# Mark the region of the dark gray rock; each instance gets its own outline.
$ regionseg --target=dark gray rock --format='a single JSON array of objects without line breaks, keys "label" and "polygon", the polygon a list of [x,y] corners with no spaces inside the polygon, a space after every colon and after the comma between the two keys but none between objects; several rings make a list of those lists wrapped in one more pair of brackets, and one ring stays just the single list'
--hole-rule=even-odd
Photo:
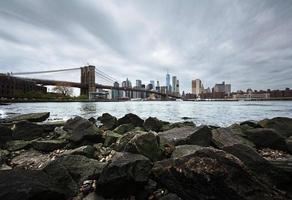
[{"label": "dark gray rock", "polygon": [[67,151],[63,154],[68,155],[81,155],[85,156],[89,158],[93,158],[96,150],[96,148],[91,145],[85,145],[87,146],[83,146],[70,150]]},{"label": "dark gray rock", "polygon": [[194,153],[199,150],[203,149],[203,147],[196,145],[178,145],[180,146],[176,146],[174,151],[173,152],[171,156],[171,158],[178,158],[186,156]]},{"label": "dark gray rock", "polygon": [[63,156],[57,158],[49,163],[44,169],[45,171],[48,167],[52,168],[56,168],[56,171],[60,164],[61,165],[65,168],[67,169],[67,170],[75,181],[76,183],[81,184],[84,180],[91,179],[97,179],[105,165],[105,164],[93,159],[91,159],[81,155],[61,155]]},{"label": "dark gray rock", "polygon": [[0,165],[4,164],[8,158],[10,154],[10,152],[6,150],[0,149]]},{"label": "dark gray rock", "polygon": [[57,149],[61,149],[61,148],[65,147],[68,142],[65,140],[36,140],[38,141],[33,141],[31,144],[34,149],[45,152],[49,152],[53,151]]},{"label": "dark gray rock", "polygon": [[170,129],[170,130],[158,133],[162,143],[167,143],[177,145],[183,145],[187,144],[191,145],[208,146],[210,145],[212,134],[211,129],[207,126],[202,126],[204,125],[197,127],[186,127]]},{"label": "dark gray rock", "polygon": [[142,127],[144,122],[140,117],[132,113],[128,113],[130,114],[127,114],[123,117],[119,119],[118,119],[117,123],[118,125],[127,124],[133,124],[135,127],[138,126]]},{"label": "dark gray rock", "polygon": [[76,117],[72,119],[69,119],[65,124],[63,128],[66,132],[67,131],[70,135],[69,141],[70,140],[76,143],[80,143],[83,140],[88,140],[92,142],[98,142],[102,141],[101,131],[93,124],[89,121],[86,119],[80,117]]},{"label": "dark gray rock", "polygon": [[103,130],[113,130],[116,126],[117,128],[117,118],[113,116],[108,113],[103,113],[102,116],[98,117],[97,119],[103,124],[101,128]]},{"label": "dark gray rock", "polygon": [[287,149],[290,154],[292,154],[292,136],[290,136],[287,140],[286,138],[286,143]]},{"label": "dark gray rock", "polygon": [[183,200],[175,194],[171,193],[170,193],[168,194],[167,194],[164,196],[158,199],[161,200]]},{"label": "dark gray rock", "polygon": [[254,144],[246,139],[247,138],[244,138],[241,131],[235,132],[235,130],[231,128],[220,128],[212,130],[212,142],[214,146],[221,149],[227,146],[231,146],[235,144],[242,144],[254,147]]},{"label": "dark gray rock", "polygon": [[292,136],[292,120],[291,118],[283,117],[275,117],[277,118],[269,119],[265,119],[261,121],[259,121],[259,125],[260,125],[265,128],[269,128],[274,129],[281,135],[284,137],[287,137]]},{"label": "dark gray rock", "polygon": [[285,138],[281,136],[278,132],[273,129],[263,128],[258,128],[256,129],[248,130],[246,133],[248,139],[254,143],[258,148],[267,148],[283,150],[287,150],[286,144],[285,142]]},{"label": "dark gray rock", "polygon": [[168,123],[166,122],[161,129],[161,131],[167,131],[171,129],[178,128],[189,127],[193,127],[197,126],[193,123],[195,122],[189,121],[184,121],[184,122]]},{"label": "dark gray rock", "polygon": [[160,120],[155,117],[151,117],[147,118],[144,122],[143,127],[146,128],[144,129],[148,131],[152,131],[159,132],[160,131],[164,124],[166,124],[166,123]]},{"label": "dark gray rock", "polygon": [[162,151],[160,148],[160,140],[158,136],[155,132],[141,132],[143,133],[135,134],[134,136],[126,145],[124,148],[124,151],[141,154],[153,161],[157,161],[162,159]]},{"label": "dark gray rock", "polygon": [[115,132],[119,134],[124,134],[133,130],[135,127],[134,125],[129,123],[130,124],[123,124],[114,129],[114,133]]},{"label": "dark gray rock", "polygon": [[66,194],[58,187],[58,183],[53,181],[50,176],[47,175],[41,171],[16,170],[4,170],[0,172],[0,199],[7,200],[50,200],[55,199],[62,200],[66,200],[67,198]]},{"label": "dark gray rock", "polygon": [[156,162],[152,170],[153,178],[160,184],[164,186],[167,190],[176,194],[185,200],[202,199],[202,200],[209,199],[232,200],[236,199],[247,200],[254,200],[263,199],[267,200],[280,199],[285,199],[281,192],[265,184],[261,183],[258,179],[251,175],[247,168],[235,157],[223,151],[217,150],[210,148],[204,148],[191,155],[186,156],[175,160],[171,159]]},{"label": "dark gray rock", "polygon": [[5,126],[1,125],[0,126],[0,147],[8,141],[12,139],[12,130],[9,128]]},{"label": "dark gray rock", "polygon": [[13,168],[28,169],[33,170],[40,169],[46,165],[50,160],[50,156],[47,154],[43,154],[37,151],[33,150],[25,150],[27,151],[22,151],[17,155],[11,159],[10,164]]},{"label": "dark gray rock", "polygon": [[15,140],[32,140],[37,138],[42,137],[48,134],[42,126],[31,122],[25,121],[19,121],[21,122],[17,122],[12,129],[13,130],[12,137]]},{"label": "dark gray rock", "polygon": [[240,123],[241,126],[246,125],[247,125],[253,128],[264,128],[259,124],[257,123],[259,122],[252,120],[248,120]]},{"label": "dark gray rock", "polygon": [[104,139],[104,143],[103,146],[107,147],[114,143],[120,138],[123,136],[115,132],[111,131],[106,131],[103,135]]},{"label": "dark gray rock", "polygon": [[37,125],[42,126],[45,131],[48,132],[54,132],[54,131],[57,127],[61,127],[64,126],[65,122],[61,120],[59,121],[50,121],[37,123]]},{"label": "dark gray rock", "polygon": [[97,193],[107,198],[116,198],[127,197],[130,195],[134,195],[143,189],[148,180],[152,166],[150,160],[143,156],[138,154],[125,153],[121,153],[117,152],[113,157],[111,162],[105,167],[100,176],[97,182]]},{"label": "dark gray rock", "polygon": [[50,113],[51,112],[42,112],[40,113],[32,113],[19,115],[12,118],[11,117],[11,121],[24,121],[22,120],[33,122],[40,122],[45,121],[48,117],[49,119]]}]

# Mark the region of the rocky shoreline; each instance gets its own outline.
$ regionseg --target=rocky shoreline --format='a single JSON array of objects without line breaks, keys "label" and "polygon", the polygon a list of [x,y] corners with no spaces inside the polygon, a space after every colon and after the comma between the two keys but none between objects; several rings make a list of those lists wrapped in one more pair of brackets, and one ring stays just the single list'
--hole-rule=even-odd
[{"label": "rocky shoreline", "polygon": [[205,125],[197,126],[191,122],[185,122],[171,123],[150,117],[144,120],[138,116],[130,113],[119,119],[107,113],[97,118],[84,119],[78,116],[67,121],[50,122],[46,121],[51,113],[32,113],[0,121],[0,199],[11,200],[48,200],[52,199],[63,200],[71,199],[78,200],[126,199],[133,200],[227,200],[255,200],[259,199],[272,200],[285,200],[292,199],[292,119],[281,117],[259,121],[247,121],[227,127],[218,127]]}]

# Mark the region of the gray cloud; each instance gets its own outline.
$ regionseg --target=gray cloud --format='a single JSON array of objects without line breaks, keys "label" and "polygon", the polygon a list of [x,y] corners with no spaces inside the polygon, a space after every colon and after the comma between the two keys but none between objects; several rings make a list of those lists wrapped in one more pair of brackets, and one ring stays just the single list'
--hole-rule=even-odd
[{"label": "gray cloud", "polygon": [[[78,0],[58,0],[53,1],[37,0],[2,0],[0,4],[0,62],[1,72],[43,70],[76,67],[82,66],[88,63],[93,64],[115,77],[120,81],[128,77],[134,83],[136,79],[141,79],[145,82],[154,79],[164,83],[166,70],[179,78],[183,90],[190,91],[191,79],[200,78],[206,86],[211,86],[223,80],[232,84],[233,90],[251,88],[259,89],[291,87],[292,71],[292,2],[288,0],[219,0],[197,0],[193,1],[165,0],[154,1],[140,0],[111,1],[93,0],[84,1]],[[66,79],[79,82],[79,76],[76,72],[68,74],[41,75],[45,78]]]}]

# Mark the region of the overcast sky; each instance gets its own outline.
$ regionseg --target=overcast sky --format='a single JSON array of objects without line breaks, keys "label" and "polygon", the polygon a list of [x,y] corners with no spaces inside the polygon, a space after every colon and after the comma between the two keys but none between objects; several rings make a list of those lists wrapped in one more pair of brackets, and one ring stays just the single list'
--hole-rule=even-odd
[{"label": "overcast sky", "polygon": [[[151,80],[158,80],[165,85],[165,76],[167,69],[171,75],[176,75],[180,81],[182,90],[191,91],[191,79],[200,78],[206,87],[213,87],[215,83],[226,82],[232,84],[232,90],[245,89],[249,87],[256,89],[279,88],[292,87],[292,0],[156,0],[118,0],[114,1],[104,0],[0,0],[0,72],[12,72],[58,69],[84,66],[88,63],[96,66],[121,81],[128,77],[134,85],[136,78],[148,83]],[[76,81],[80,81],[79,72],[67,72],[69,73],[35,76],[35,77]]]}]

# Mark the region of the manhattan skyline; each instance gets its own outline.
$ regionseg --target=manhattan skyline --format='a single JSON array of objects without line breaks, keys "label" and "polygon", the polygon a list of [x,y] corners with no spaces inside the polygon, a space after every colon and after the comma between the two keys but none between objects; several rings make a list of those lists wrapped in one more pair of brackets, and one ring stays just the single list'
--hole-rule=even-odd
[{"label": "manhattan skyline", "polygon": [[[283,89],[291,86],[292,68],[292,2],[288,0],[274,1],[270,0],[258,1],[233,1],[229,0],[217,1],[205,1],[201,0],[191,1],[143,1],[71,1],[17,0],[7,1],[0,1],[0,64],[1,72],[37,71],[42,70],[58,69],[84,66],[88,63],[95,65],[114,77],[120,82],[128,78],[132,80],[140,79],[144,82],[151,80],[159,80],[164,82],[167,69],[171,76],[176,75],[180,80],[180,91],[190,92],[190,82],[194,79],[200,78],[206,87],[212,87],[215,83],[228,82],[232,84],[232,90],[261,89]],[[79,73],[66,75],[65,80],[80,81]],[[61,75],[55,74],[54,79],[62,79]],[[45,79],[50,76],[42,75]]]}]

